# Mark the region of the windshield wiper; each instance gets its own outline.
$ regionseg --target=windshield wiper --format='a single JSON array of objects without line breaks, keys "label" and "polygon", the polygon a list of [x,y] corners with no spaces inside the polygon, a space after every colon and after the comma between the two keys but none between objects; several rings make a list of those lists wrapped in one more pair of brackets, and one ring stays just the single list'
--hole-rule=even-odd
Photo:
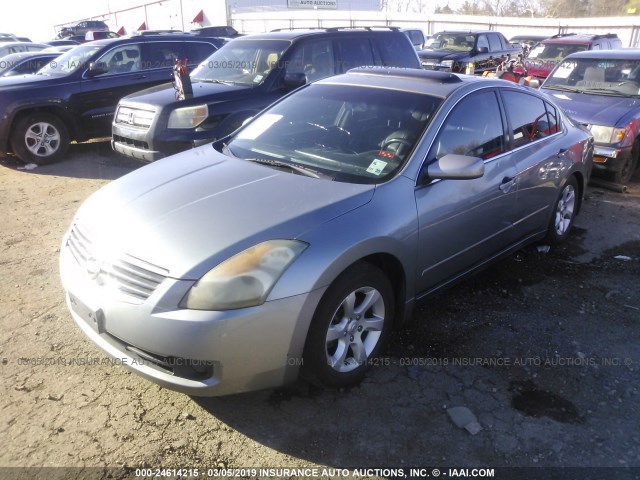
[{"label": "windshield wiper", "polygon": [[592,93],[590,92],[605,94],[615,96],[629,96],[629,95],[621,93],[621,92],[604,88],[585,88],[582,93]]},{"label": "windshield wiper", "polygon": [[276,160],[269,159],[255,158],[245,158],[245,160],[252,162],[277,168],[286,169],[314,178],[325,178],[332,179],[334,178],[329,176],[308,168],[293,164]]},{"label": "windshield wiper", "polygon": [[234,85],[237,83],[236,82],[228,80],[211,79],[199,78],[194,78],[194,80],[199,82],[214,83],[230,85]]},{"label": "windshield wiper", "polygon": [[575,92],[580,93],[584,93],[584,90],[583,90],[576,88],[566,86],[558,85],[545,85],[544,88],[547,89],[557,90],[562,91]]}]

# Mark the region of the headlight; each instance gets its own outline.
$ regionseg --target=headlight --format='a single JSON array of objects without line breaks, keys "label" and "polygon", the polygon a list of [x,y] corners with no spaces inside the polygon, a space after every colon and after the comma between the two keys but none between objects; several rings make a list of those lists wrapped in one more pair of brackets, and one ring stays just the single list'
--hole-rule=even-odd
[{"label": "headlight", "polygon": [[197,106],[179,108],[171,112],[168,122],[168,128],[194,128],[201,124],[208,116],[208,105],[199,105]]},{"label": "headlight", "polygon": [[620,142],[624,137],[625,133],[625,129],[610,127],[608,126],[592,125],[590,129],[596,143],[607,144],[612,144]]},{"label": "headlight", "polygon": [[445,60],[441,62],[440,61],[440,66],[446,68],[452,68],[453,64],[453,60]]},{"label": "headlight", "polygon": [[212,269],[207,273],[195,284],[191,288],[180,303],[180,307],[197,310],[226,310],[251,307],[263,304],[277,281],[288,267],[304,250],[308,245],[302,242],[293,240],[272,240],[261,243],[235,255]]}]

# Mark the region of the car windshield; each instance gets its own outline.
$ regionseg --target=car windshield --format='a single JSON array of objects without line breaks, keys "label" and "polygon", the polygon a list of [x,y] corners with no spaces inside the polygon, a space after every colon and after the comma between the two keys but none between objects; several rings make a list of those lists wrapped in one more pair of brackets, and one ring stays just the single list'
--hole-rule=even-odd
[{"label": "car windshield", "polygon": [[38,75],[57,76],[66,76],[84,67],[88,67],[88,62],[99,49],[103,48],[103,45],[82,45],[73,48],[64,53],[54,61],[47,63],[47,65],[38,71]]},{"label": "car windshield", "polygon": [[472,35],[461,33],[442,33],[436,35],[429,44],[428,48],[432,50],[443,50],[461,52],[470,52],[474,46],[475,40],[474,34]]},{"label": "car windshield", "polygon": [[316,172],[323,177],[329,176],[335,180],[357,183],[380,183],[392,177],[406,161],[442,100],[429,95],[388,89],[338,85],[313,84],[278,103],[246,125],[219,148],[227,155],[258,161],[270,161],[304,168]]},{"label": "car windshield", "polygon": [[575,58],[563,61],[547,79],[544,84],[545,88],[572,90],[589,93],[637,96],[640,92],[640,60]]},{"label": "car windshield", "polygon": [[280,40],[248,40],[236,39],[226,44],[201,63],[190,75],[191,79],[196,81],[229,83],[249,85],[257,85],[261,83],[278,63],[283,53],[291,42]]},{"label": "car windshield", "polygon": [[587,50],[588,45],[574,44],[569,44],[551,43],[545,44],[541,43],[531,50],[528,56],[529,59],[546,60],[550,60],[557,61],[561,60],[570,54],[582,51]]}]

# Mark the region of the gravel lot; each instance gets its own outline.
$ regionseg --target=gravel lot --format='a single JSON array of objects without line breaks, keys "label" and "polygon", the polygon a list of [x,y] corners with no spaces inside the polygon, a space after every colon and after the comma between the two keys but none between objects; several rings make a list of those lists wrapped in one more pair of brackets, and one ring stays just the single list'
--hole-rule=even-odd
[{"label": "gravel lot", "polygon": [[[596,471],[599,478],[640,478],[640,261],[640,180],[637,176],[625,195],[591,187],[569,244],[543,252],[531,246],[419,306],[414,320],[396,333],[385,357],[379,359],[362,386],[345,391],[321,391],[302,382],[284,388],[220,398],[191,398],[156,386],[113,364],[78,330],[66,309],[57,266],[60,240],[80,202],[101,186],[142,165],[111,153],[109,143],[72,145],[64,162],[29,170],[11,157],[0,159],[0,373],[2,380],[0,403],[0,479],[19,474],[25,478],[135,476],[135,468],[179,467],[199,470],[201,479],[208,468],[300,468],[363,469],[357,477],[418,476],[411,467],[440,468],[444,477],[456,475],[449,468],[496,468],[496,478],[537,478],[554,466],[554,478],[569,478],[576,466],[581,479]],[[451,407],[466,407],[474,414],[481,430],[454,425]],[[75,470],[44,470],[40,467],[71,467]],[[536,467],[502,472],[499,467]],[[395,472],[377,471],[373,468],[403,469]],[[257,471],[244,476],[266,476]]]}]

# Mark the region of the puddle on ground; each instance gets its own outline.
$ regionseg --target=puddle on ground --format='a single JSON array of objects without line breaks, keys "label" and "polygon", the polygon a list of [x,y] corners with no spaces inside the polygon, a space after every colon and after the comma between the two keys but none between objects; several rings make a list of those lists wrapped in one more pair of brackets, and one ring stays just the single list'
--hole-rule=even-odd
[{"label": "puddle on ground", "polygon": [[585,419],[579,415],[578,410],[574,404],[568,400],[558,395],[548,391],[540,389],[531,381],[518,382],[517,380],[510,383],[509,390],[513,392],[512,405],[513,407],[529,416],[536,417],[546,416],[554,420],[564,423],[582,423]]}]

